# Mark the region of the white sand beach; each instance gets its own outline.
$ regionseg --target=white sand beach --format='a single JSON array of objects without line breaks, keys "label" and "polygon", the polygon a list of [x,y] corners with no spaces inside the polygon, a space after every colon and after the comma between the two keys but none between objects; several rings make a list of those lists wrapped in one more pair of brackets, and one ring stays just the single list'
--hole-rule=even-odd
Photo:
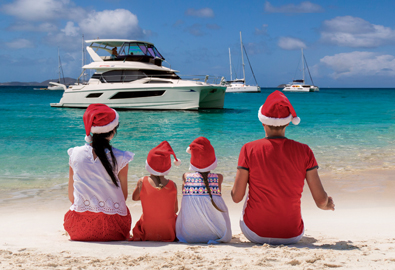
[{"label": "white sand beach", "polygon": [[[230,185],[224,185],[223,194],[230,212],[233,232],[233,238],[230,243],[217,245],[150,242],[105,242],[95,243],[69,241],[63,227],[63,216],[69,206],[66,185],[61,185],[49,190],[33,190],[11,196],[4,196],[0,206],[0,269],[225,269],[328,269],[333,268],[356,269],[395,269],[395,170],[385,169],[384,170],[329,173],[321,173],[321,178],[329,195],[333,196],[336,206],[336,211],[322,211],[315,206],[308,189],[304,192],[302,200],[302,213],[305,224],[305,235],[298,244],[286,246],[258,245],[249,242],[241,233],[238,222],[243,203],[235,204],[230,199]],[[141,206],[129,198],[127,202],[131,212],[134,225],[141,215]],[[134,188],[130,185],[129,192]]]}]

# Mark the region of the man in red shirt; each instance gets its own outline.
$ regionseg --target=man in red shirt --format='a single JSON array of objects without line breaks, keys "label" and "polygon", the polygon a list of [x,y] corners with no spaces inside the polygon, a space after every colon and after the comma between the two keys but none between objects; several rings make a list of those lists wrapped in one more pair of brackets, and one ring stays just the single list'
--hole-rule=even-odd
[{"label": "man in red shirt", "polygon": [[295,125],[299,124],[300,120],[290,102],[282,92],[276,91],[269,96],[258,112],[258,116],[263,125],[266,137],[262,139],[247,143],[241,148],[235,182],[231,194],[234,202],[238,203],[243,199],[248,183],[249,189],[240,222],[241,230],[249,240],[256,243],[281,244],[292,244],[297,242],[302,238],[304,231],[303,221],[301,215],[300,199],[303,191],[304,179],[306,180],[317,206],[324,210],[334,210],[334,204],[332,198],[327,196],[317,172],[318,166],[310,146],[285,138],[285,130],[291,121]]}]

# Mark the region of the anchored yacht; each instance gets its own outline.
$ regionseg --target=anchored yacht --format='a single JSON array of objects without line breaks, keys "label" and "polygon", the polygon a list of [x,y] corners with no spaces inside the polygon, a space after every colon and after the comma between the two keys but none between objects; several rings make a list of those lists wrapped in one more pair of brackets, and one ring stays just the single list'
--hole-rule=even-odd
[{"label": "anchored yacht", "polygon": [[[66,86],[58,83],[52,83],[63,87],[64,93],[59,103],[51,103],[51,107],[73,107],[84,108],[93,103],[102,103],[114,108],[130,109],[193,110],[215,108],[223,108],[226,87],[219,85],[218,77],[202,76],[194,76],[190,79],[183,79],[177,75],[178,71],[162,65],[165,59],[153,44],[145,41],[112,39],[99,39],[85,41],[90,45],[85,48],[94,61],[83,66],[83,70],[75,85]],[[86,83],[79,80],[86,74],[87,70],[95,71],[91,78]],[[98,50],[106,55],[98,55]]]},{"label": "anchored yacht", "polygon": [[[299,80],[293,80],[292,83],[287,84],[283,89],[283,91],[292,92],[317,92],[319,91],[319,87],[314,85],[310,72],[308,68],[307,62],[304,56],[303,49],[304,48],[301,48],[302,58],[302,73],[303,79]],[[307,67],[312,85],[305,84],[305,68]]]},{"label": "anchored yacht", "polygon": [[[248,93],[257,93],[261,92],[261,90],[255,78],[254,71],[253,73],[252,67],[242,41],[242,35],[240,31],[241,58],[242,60],[243,79],[237,79],[237,78],[233,80],[232,75],[232,69],[231,52],[229,47],[230,76],[231,80],[223,83],[227,86],[226,91],[227,92]],[[256,85],[250,85],[246,84],[245,68],[244,59],[244,55],[243,51],[245,52],[248,61],[253,75],[255,80]]]}]

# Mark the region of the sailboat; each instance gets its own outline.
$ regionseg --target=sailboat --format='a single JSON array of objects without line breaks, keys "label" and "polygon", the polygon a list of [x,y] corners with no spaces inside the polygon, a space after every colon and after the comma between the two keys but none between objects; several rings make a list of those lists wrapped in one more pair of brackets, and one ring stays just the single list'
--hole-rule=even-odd
[{"label": "sailboat", "polygon": [[[59,51],[59,47],[58,49],[58,76],[59,74],[58,82],[49,82],[49,84],[47,88],[47,90],[64,90],[64,87],[62,86],[65,85],[65,81],[62,66]],[[63,84],[63,85],[61,84],[61,78],[63,78]]]},{"label": "sailboat", "polygon": [[[303,48],[301,48],[302,58],[302,67],[303,79],[293,80],[293,82],[286,85],[283,89],[283,91],[292,92],[317,92],[319,91],[319,87],[315,86],[314,85],[310,72],[308,68],[307,62],[304,57]],[[312,85],[306,85],[305,82],[305,72],[306,66],[308,71]]]},{"label": "sailboat", "polygon": [[[227,85],[226,92],[251,93],[259,93],[261,90],[257,83],[246,51],[243,45],[242,40],[242,35],[240,31],[241,56],[242,58],[243,79],[237,79],[237,78],[233,80],[232,75],[232,67],[231,56],[230,47],[229,50],[230,72],[230,81],[226,81],[225,83],[226,87]],[[251,85],[247,85],[245,81],[245,72],[244,55],[243,51],[245,52],[248,61],[253,75],[255,80],[256,84],[255,86]]]}]

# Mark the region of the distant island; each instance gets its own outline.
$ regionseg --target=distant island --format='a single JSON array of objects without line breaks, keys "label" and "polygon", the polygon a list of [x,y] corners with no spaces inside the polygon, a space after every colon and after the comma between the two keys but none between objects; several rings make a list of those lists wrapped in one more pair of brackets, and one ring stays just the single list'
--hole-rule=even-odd
[{"label": "distant island", "polygon": [[[12,82],[8,82],[0,83],[0,86],[48,86],[49,82],[58,82],[58,79],[51,79],[41,82],[20,82],[16,81]],[[65,83],[66,85],[70,85],[75,83],[77,80],[72,78],[66,77],[65,79],[64,77]],[[63,80],[62,81],[63,83]]]}]

